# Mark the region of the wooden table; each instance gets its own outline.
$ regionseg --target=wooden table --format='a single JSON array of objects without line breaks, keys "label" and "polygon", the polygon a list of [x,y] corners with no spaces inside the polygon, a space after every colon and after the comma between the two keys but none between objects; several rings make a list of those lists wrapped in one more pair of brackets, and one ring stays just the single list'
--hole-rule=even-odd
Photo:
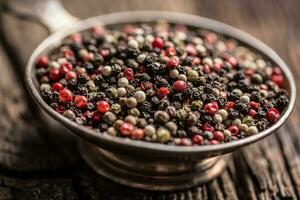
[{"label": "wooden table", "polygon": [[[80,157],[75,142],[67,137],[55,137],[55,130],[40,122],[37,115],[37,109],[27,93],[23,79],[23,72],[26,61],[33,50],[40,41],[47,36],[47,31],[41,26],[33,22],[19,19],[6,11],[5,6],[5,1],[0,1],[0,118],[0,199],[136,199],[293,199],[300,198],[300,134],[299,129],[300,105],[298,101],[292,115],[286,124],[277,133],[258,143],[243,149],[233,154],[227,168],[220,177],[205,185],[184,191],[174,192],[149,192],[137,190],[118,185],[98,175],[89,168]],[[275,49],[283,58],[291,68],[299,86],[300,74],[298,58],[300,57],[300,1],[294,0],[283,1],[237,0],[226,1],[222,0],[215,1],[205,0],[117,0],[113,1],[107,0],[72,0],[63,0],[64,5],[71,13],[81,18],[85,18],[110,12],[143,9],[180,11],[212,18],[235,26],[257,37]]]}]

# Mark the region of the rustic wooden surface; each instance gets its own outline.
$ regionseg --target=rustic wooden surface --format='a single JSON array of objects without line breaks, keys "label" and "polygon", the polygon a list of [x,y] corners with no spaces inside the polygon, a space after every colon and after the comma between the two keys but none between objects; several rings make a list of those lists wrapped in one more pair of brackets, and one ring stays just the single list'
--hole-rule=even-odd
[{"label": "rustic wooden surface", "polygon": [[[0,199],[129,199],[234,199],[300,199],[300,134],[298,126],[300,119],[300,102],[296,104],[294,111],[287,123],[277,133],[258,143],[245,148],[233,154],[227,168],[220,177],[205,185],[188,190],[176,192],[148,192],[129,188],[115,184],[94,173],[81,159],[73,139],[56,135],[58,131],[52,127],[48,127],[40,122],[33,102],[27,95],[23,79],[23,70],[28,57],[39,42],[47,36],[47,31],[41,25],[28,21],[19,19],[5,10],[5,1],[0,1],[0,165]],[[224,1],[196,0],[117,0],[113,1],[107,0],[63,0],[65,7],[73,14],[81,18],[85,18],[111,12],[143,9],[180,11],[212,18],[235,26],[254,35],[275,49],[283,58],[291,68],[297,80],[300,85],[300,74],[298,58],[300,54],[300,2],[296,0],[281,1],[239,0]]]}]

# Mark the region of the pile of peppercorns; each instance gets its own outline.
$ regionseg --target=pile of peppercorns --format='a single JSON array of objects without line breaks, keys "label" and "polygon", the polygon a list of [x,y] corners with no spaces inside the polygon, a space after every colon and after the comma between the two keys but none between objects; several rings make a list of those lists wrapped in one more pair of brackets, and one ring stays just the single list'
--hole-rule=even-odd
[{"label": "pile of peppercorns", "polygon": [[36,76],[40,83],[40,92],[43,99],[55,110],[69,119],[79,124],[92,129],[102,134],[152,142],[185,146],[194,145],[217,144],[237,140],[260,132],[268,128],[278,120],[289,101],[287,90],[282,89],[284,79],[281,70],[258,53],[240,44],[235,40],[212,32],[179,25],[173,25],[161,21],[153,24],[135,24],[112,28],[96,27],[89,30],[73,34],[64,39],[60,46],[51,51],[48,55],[41,56],[36,63]]}]

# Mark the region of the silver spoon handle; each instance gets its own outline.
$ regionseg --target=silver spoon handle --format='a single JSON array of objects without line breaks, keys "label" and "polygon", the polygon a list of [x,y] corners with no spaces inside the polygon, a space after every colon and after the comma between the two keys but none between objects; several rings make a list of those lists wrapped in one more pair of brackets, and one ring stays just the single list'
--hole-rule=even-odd
[{"label": "silver spoon handle", "polygon": [[63,6],[59,0],[9,0],[7,3],[7,7],[9,11],[20,17],[32,19],[41,23],[51,32],[54,32],[64,27],[69,25],[78,20],[78,19],[70,14]]}]

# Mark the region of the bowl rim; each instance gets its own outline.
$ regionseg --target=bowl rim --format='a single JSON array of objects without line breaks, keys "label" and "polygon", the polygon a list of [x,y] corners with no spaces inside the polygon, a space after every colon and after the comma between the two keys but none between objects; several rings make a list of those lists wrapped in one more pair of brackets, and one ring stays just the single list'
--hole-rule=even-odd
[{"label": "bowl rim", "polygon": [[[283,124],[291,113],[295,104],[296,96],[296,86],[294,78],[290,70],[283,60],[268,46],[259,40],[249,34],[234,27],[215,20],[184,13],[164,11],[128,11],[108,14],[90,18],[76,22],[52,34],[41,42],[31,55],[27,64],[25,72],[25,81],[28,89],[33,98],[40,107],[53,118],[68,128],[72,130],[79,136],[101,147],[102,145],[107,146],[113,145],[124,149],[138,149],[144,151],[157,151],[167,153],[201,153],[225,151],[232,151],[232,150],[259,140],[271,134]],[[43,100],[34,84],[35,77],[34,73],[34,64],[39,55],[47,51],[47,49],[56,45],[66,36],[72,33],[85,30],[96,25],[107,25],[128,23],[141,22],[153,22],[164,19],[172,23],[176,23],[209,30],[234,38],[259,52],[280,67],[289,83],[289,103],[284,113],[276,123],[269,128],[257,134],[235,141],[213,145],[193,146],[178,146],[147,142],[100,134],[76,123],[66,118],[62,115],[56,112]]]}]

